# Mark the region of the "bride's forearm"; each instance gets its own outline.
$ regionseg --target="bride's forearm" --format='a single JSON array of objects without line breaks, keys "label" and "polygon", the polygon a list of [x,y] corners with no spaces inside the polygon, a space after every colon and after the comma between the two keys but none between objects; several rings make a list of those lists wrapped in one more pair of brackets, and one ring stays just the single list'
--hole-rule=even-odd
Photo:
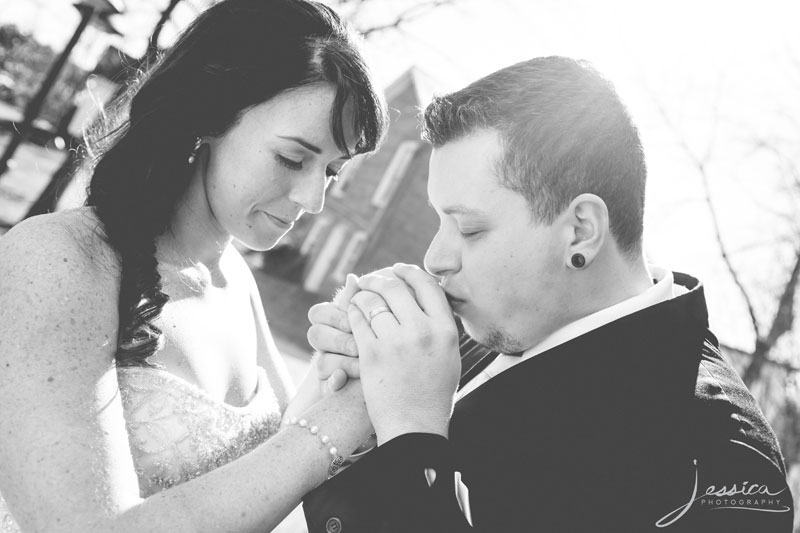
[{"label": "bride's forearm", "polygon": [[284,423],[292,417],[299,417],[304,412],[315,404],[323,397],[322,388],[326,384],[319,380],[315,365],[313,361],[308,370],[295,395],[290,401],[283,414],[282,418]]}]

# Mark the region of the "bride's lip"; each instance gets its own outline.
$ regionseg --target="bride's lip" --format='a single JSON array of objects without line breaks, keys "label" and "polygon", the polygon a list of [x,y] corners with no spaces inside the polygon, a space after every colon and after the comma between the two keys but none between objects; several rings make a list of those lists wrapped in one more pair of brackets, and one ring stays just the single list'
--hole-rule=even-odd
[{"label": "bride's lip", "polygon": [[278,217],[266,211],[262,211],[275,225],[283,229],[288,229],[292,227],[294,223],[293,219],[288,221]]}]

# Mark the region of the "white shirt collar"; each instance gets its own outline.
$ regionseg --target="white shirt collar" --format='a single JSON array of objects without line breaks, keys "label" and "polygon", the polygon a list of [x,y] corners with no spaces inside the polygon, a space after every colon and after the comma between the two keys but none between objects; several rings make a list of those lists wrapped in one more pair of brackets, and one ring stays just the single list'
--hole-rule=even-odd
[{"label": "white shirt collar", "polygon": [[498,374],[519,363],[541,353],[626,316],[671,299],[682,291],[677,291],[678,287],[674,287],[674,280],[672,272],[657,266],[649,265],[648,270],[656,283],[640,294],[584,317],[564,326],[551,334],[539,343],[525,351],[521,356],[499,355],[489,366],[462,388],[458,395],[459,399]]},{"label": "white shirt collar", "polygon": [[584,317],[564,326],[551,334],[539,343],[525,351],[520,359],[523,360],[548,350],[621,318],[670,299],[674,296],[673,288],[674,280],[672,272],[656,266],[648,266],[649,272],[656,283],[640,294]]}]

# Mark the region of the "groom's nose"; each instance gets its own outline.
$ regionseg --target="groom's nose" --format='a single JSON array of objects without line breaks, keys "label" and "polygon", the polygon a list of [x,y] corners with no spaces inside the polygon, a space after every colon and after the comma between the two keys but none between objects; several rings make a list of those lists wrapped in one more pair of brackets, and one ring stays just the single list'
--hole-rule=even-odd
[{"label": "groom's nose", "polygon": [[448,243],[448,240],[440,230],[436,234],[431,242],[425,255],[424,262],[425,269],[432,275],[437,276],[446,276],[460,270],[460,256],[458,255],[457,248],[452,242]]}]

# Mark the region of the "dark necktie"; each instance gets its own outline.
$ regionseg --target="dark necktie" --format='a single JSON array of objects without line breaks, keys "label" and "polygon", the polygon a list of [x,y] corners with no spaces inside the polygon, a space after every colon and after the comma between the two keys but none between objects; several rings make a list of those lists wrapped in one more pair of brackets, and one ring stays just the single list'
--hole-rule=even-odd
[{"label": "dark necktie", "polygon": [[468,382],[476,376],[492,362],[499,354],[499,352],[493,351],[478,343],[468,335],[462,332],[459,342],[459,348],[461,356],[461,376],[458,388],[459,390]]}]

